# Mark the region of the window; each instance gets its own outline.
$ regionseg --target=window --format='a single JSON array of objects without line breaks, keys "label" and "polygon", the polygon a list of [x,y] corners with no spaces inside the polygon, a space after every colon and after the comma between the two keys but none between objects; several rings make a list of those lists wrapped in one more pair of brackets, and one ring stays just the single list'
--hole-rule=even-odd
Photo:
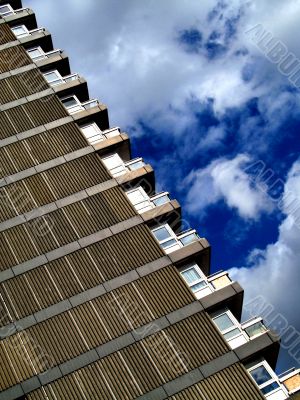
[{"label": "window", "polygon": [[213,291],[210,285],[207,281],[205,276],[198,265],[196,263],[192,264],[191,264],[182,271],[181,272],[182,276],[197,298],[199,298],[211,293]]},{"label": "window", "polygon": [[52,85],[50,86],[54,86],[59,84],[63,82],[63,79],[60,74],[57,70],[54,70],[43,74],[48,83]]},{"label": "window", "polygon": [[213,321],[220,331],[232,349],[234,349],[248,342],[250,340],[244,331],[243,331],[241,326],[229,309],[227,308],[216,312],[211,315]]},{"label": "window", "polygon": [[19,26],[13,27],[11,28],[16,37],[19,38],[25,36],[27,36],[29,33],[25,25],[21,25]]},{"label": "window", "polygon": [[105,139],[105,138],[102,132],[98,126],[95,122],[94,122],[87,124],[80,127],[85,137],[88,141],[90,144],[94,144]]},{"label": "window", "polygon": [[32,60],[36,60],[45,58],[45,54],[41,47],[36,47],[34,48],[28,49],[27,52],[31,58]]},{"label": "window", "polygon": [[[267,362],[264,360],[258,364],[248,369],[250,374],[259,387],[261,391],[267,398],[273,399],[288,399],[287,393],[284,388],[280,385],[278,377],[276,375]],[[271,395],[274,393],[275,397]]]},{"label": "window", "polygon": [[267,329],[263,323],[262,321],[258,321],[258,322],[250,326],[245,327],[244,329],[246,333],[247,333],[250,338],[252,338],[258,335],[265,333],[267,330]]},{"label": "window", "polygon": [[151,202],[149,197],[142,187],[137,188],[127,192],[126,194],[133,205],[138,212],[144,212],[154,207]]},{"label": "window", "polygon": [[0,6],[0,15],[5,16],[7,16],[13,14],[14,12],[11,6],[7,4],[8,5]]},{"label": "window", "polygon": [[175,245],[178,244],[177,239],[175,234],[169,226],[170,225],[166,224],[152,231],[154,235],[159,242],[162,248],[166,249]]},{"label": "window", "polygon": [[70,114],[76,113],[79,111],[83,110],[83,108],[80,102],[76,96],[74,95],[72,96],[71,96],[61,99],[62,102]]}]

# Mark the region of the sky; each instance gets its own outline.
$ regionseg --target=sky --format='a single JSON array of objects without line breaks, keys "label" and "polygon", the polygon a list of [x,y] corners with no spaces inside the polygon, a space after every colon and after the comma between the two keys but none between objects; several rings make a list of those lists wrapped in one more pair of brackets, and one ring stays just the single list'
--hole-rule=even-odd
[{"label": "sky", "polygon": [[40,26],[46,27],[52,34],[55,48],[65,49],[70,58],[72,72],[78,72],[87,79],[91,98],[97,98],[108,105],[111,126],[119,126],[130,135],[134,157],[142,157],[155,168],[158,191],[165,190],[181,202],[186,227],[196,228],[200,236],[206,237],[212,245],[212,271],[229,270],[232,278],[240,282],[245,290],[245,305],[244,320],[250,316],[250,305],[261,295],[260,303],[272,308],[272,317],[260,310],[271,325],[293,330],[294,336],[280,353],[278,372],[293,366],[299,367],[300,355],[300,290],[300,159],[299,155],[300,99],[297,71],[300,66],[299,22],[300,0],[165,0],[161,1],[151,0],[23,0],[23,5],[35,9]]}]

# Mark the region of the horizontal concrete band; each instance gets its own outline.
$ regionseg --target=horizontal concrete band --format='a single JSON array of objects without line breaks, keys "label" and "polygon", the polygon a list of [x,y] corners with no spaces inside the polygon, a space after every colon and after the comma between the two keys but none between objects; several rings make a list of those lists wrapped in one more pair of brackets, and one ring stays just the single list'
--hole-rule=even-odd
[{"label": "horizontal concrete band", "polygon": [[0,45],[0,51],[16,46],[21,44],[19,40],[15,39],[17,40],[11,41],[10,42]]},{"label": "horizontal concrete band", "polygon": [[[31,392],[62,377],[74,372],[127,347],[144,339],[149,336],[177,323],[204,310],[198,302],[193,303],[177,310],[146,325],[134,330],[100,346],[55,367],[37,376],[31,378],[11,388],[0,393],[0,400],[4,399],[7,400],[17,399],[18,397]],[[152,398],[156,400],[161,397],[153,397],[153,394],[162,389],[168,395],[172,395],[194,384],[199,381],[208,377],[235,363],[240,361],[236,354],[231,351],[201,366],[164,385],[159,389],[138,398],[144,400]]]},{"label": "horizontal concrete band", "polygon": [[23,67],[8,71],[9,72],[0,73],[0,80],[6,79],[13,76],[25,73],[26,72],[33,69],[38,69],[37,65],[35,63],[31,63],[31,64],[24,66]]},{"label": "horizontal concrete band", "polygon": [[93,152],[95,152],[94,146],[87,146],[75,151],[53,159],[43,163],[36,165],[32,167],[11,175],[5,177],[0,180],[0,188],[22,180],[31,176],[35,175],[71,161],[75,160]]},{"label": "horizontal concrete band", "polygon": [[0,340],[22,331],[39,323],[53,317],[63,313],[85,303],[90,301],[130,283],[134,282],[156,271],[158,271],[173,264],[171,261],[166,255],[150,263],[146,264],[124,274],[110,280],[106,281],[99,285],[59,302],[12,323],[0,328]]},{"label": "horizontal concrete band", "polygon": [[116,224],[85,237],[79,239],[49,252],[38,256],[23,263],[14,266],[0,272],[0,282],[7,280],[43,265],[51,261],[61,258],[78,250],[83,249],[91,245],[109,237],[143,223],[143,219],[139,216],[134,216],[134,217]]},{"label": "horizontal concrete band", "polygon": [[[36,32],[33,34],[26,36],[22,38],[17,39],[4,44],[0,45],[0,51],[5,49],[20,45],[29,43],[29,42],[38,40],[42,38],[51,36],[50,32],[46,30],[45,31],[37,32]],[[6,22],[5,20],[4,23]]]},{"label": "horizontal concrete band", "polygon": [[108,109],[103,103],[92,109],[86,110],[81,111],[77,113],[54,121],[44,125],[39,126],[35,128],[10,136],[7,138],[0,140],[0,148],[21,140],[23,140],[36,135],[47,131],[61,126],[71,122],[80,122],[81,119],[92,116],[97,113],[98,113]]},{"label": "horizontal concrete band", "polygon": [[44,90],[22,98],[20,98],[11,102],[1,105],[0,106],[0,112],[8,110],[25,104],[31,102],[35,100],[42,99],[45,97],[52,95],[55,95],[56,93],[53,88],[49,88]]}]

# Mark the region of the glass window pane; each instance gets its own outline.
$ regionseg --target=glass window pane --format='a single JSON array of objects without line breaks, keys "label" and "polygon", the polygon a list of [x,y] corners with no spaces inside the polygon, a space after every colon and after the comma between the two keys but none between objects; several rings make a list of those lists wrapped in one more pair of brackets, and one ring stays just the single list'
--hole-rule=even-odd
[{"label": "glass window pane", "polygon": [[201,276],[195,268],[191,268],[187,270],[182,272],[181,274],[186,281],[189,285],[193,284],[194,282],[200,280],[201,278]]},{"label": "glass window pane", "polygon": [[240,330],[237,328],[235,329],[234,329],[231,331],[225,334],[224,333],[224,338],[228,340],[234,337],[239,335],[240,334],[241,334]]},{"label": "glass window pane", "polygon": [[103,159],[103,161],[106,166],[109,170],[111,170],[118,167],[123,165],[123,161],[122,160],[118,154],[114,154],[114,155]]},{"label": "glass window pane", "polygon": [[262,393],[265,395],[269,393],[278,388],[279,388],[279,384],[276,382],[274,382],[268,385],[263,388],[261,388]]},{"label": "glass window pane", "polygon": [[128,166],[129,169],[133,171],[142,167],[145,165],[143,161],[138,161],[134,163],[133,163]]},{"label": "glass window pane", "polygon": [[198,239],[198,236],[194,233],[189,235],[188,235],[180,239],[180,240],[183,245],[187,245],[191,243],[192,242],[193,242]]},{"label": "glass window pane", "polygon": [[11,11],[10,7],[6,5],[7,6],[1,6],[0,9],[0,14],[4,14],[12,12]]},{"label": "glass window pane", "polygon": [[161,227],[153,232],[158,241],[162,241],[167,239],[171,237],[170,233],[169,232],[165,227]]},{"label": "glass window pane", "polygon": [[161,243],[162,248],[166,248],[173,245],[177,243],[175,239],[170,239],[172,240],[168,240],[168,241],[163,243],[162,245]]},{"label": "glass window pane", "polygon": [[261,366],[260,366],[251,371],[250,372],[250,373],[258,385],[261,385],[268,381],[272,379],[272,377],[263,365]]},{"label": "glass window pane", "polygon": [[225,330],[230,328],[234,326],[234,324],[231,320],[227,314],[223,314],[219,316],[214,318],[213,319],[216,324],[221,331],[222,332]]},{"label": "glass window pane", "polygon": [[135,205],[142,202],[146,200],[148,200],[148,196],[144,194],[142,190],[138,189],[137,189],[130,193],[127,193],[127,195],[129,199],[132,203],[134,205]]},{"label": "glass window pane", "polygon": [[[94,136],[100,133],[102,133],[96,124],[91,124],[89,125],[80,127],[83,132],[86,138],[89,138]],[[109,158],[111,158],[110,156]]]},{"label": "glass window pane", "polygon": [[68,97],[70,98],[62,99],[62,101],[66,108],[71,107],[77,105],[78,105],[78,104],[77,100],[73,97]]},{"label": "glass window pane", "polygon": [[252,337],[259,334],[266,332],[266,329],[262,322],[257,322],[257,323],[253,325],[246,328],[245,330],[249,337]]},{"label": "glass window pane", "polygon": [[12,30],[17,37],[21,36],[25,34],[26,36],[27,32],[27,30],[24,26],[21,26],[17,27],[13,27]]},{"label": "glass window pane", "polygon": [[158,206],[168,203],[170,201],[168,195],[164,195],[166,196],[162,196],[154,200],[153,199],[153,203],[157,206]]},{"label": "glass window pane", "polygon": [[207,286],[207,283],[204,281],[202,281],[196,284],[191,286],[191,288],[194,293]]},{"label": "glass window pane", "polygon": [[61,79],[61,78],[58,72],[57,71],[54,71],[50,72],[44,75],[47,81],[50,82],[60,79]]},{"label": "glass window pane", "polygon": [[41,49],[37,48],[33,49],[29,49],[28,52],[28,53],[32,59],[42,56],[43,56],[43,53]]}]

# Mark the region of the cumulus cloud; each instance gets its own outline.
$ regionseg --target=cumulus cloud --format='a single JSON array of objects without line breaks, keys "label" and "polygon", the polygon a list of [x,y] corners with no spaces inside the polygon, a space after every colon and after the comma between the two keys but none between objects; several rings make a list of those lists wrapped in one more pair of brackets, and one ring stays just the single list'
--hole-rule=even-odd
[{"label": "cumulus cloud", "polygon": [[190,185],[190,189],[187,195],[187,208],[190,213],[197,212],[205,212],[206,208],[223,200],[228,207],[235,209],[242,218],[251,219],[257,219],[262,212],[271,212],[273,208],[272,203],[258,185],[256,185],[251,176],[246,173],[245,169],[251,160],[249,156],[245,154],[240,154],[230,160],[222,158],[214,161],[208,166],[202,169],[191,172],[187,179]]},{"label": "cumulus cloud", "polygon": [[[266,303],[273,305],[275,312],[271,315],[275,316],[280,312],[288,321],[289,325],[294,326],[296,330],[300,331],[299,311],[300,297],[299,285],[300,279],[300,161],[297,161],[293,166],[288,175],[286,182],[281,205],[285,218],[279,228],[279,234],[276,242],[268,245],[265,249],[254,249],[249,256],[247,266],[240,268],[233,268],[229,271],[232,278],[240,282],[245,290],[245,302],[248,303],[259,296],[264,296]],[[248,316],[246,312],[245,318]]]},{"label": "cumulus cloud", "polygon": [[[263,57],[245,34],[246,30],[258,23],[262,23],[279,35],[292,47],[295,40],[289,37],[286,30],[287,26],[296,27],[296,11],[299,7],[299,3],[292,0],[283,3],[258,0],[247,2],[236,0],[218,2],[214,0],[197,1],[167,0],[160,2],[131,0],[86,2],[83,8],[81,2],[66,0],[60,1],[59,10],[56,3],[50,0],[24,0],[24,4],[36,9],[40,22],[54,32],[56,46],[66,48],[71,57],[74,72],[81,72],[88,80],[92,95],[98,97],[109,105],[112,124],[127,126],[139,126],[138,132],[142,133],[141,119],[169,130],[182,133],[193,122],[194,116],[189,110],[187,101],[192,97],[198,99],[200,104],[210,98],[214,99],[214,109],[216,114],[221,116],[227,108],[239,107],[251,98],[270,92],[270,88],[277,78],[281,83],[282,78],[268,61],[264,60],[260,69],[250,81],[245,81],[244,76],[245,67],[253,62],[253,57]],[[178,128],[176,122],[178,112],[186,116]],[[245,51],[248,46],[252,52]],[[262,80],[262,76],[269,78]]]}]

